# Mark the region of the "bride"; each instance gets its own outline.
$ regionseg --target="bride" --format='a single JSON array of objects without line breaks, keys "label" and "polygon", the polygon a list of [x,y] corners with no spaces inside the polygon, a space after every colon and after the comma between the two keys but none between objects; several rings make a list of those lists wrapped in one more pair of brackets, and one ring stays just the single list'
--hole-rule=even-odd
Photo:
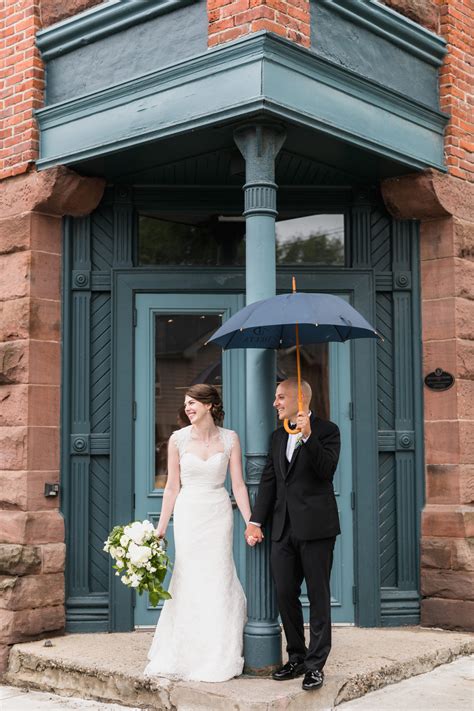
[{"label": "bride", "polygon": [[156,532],[157,537],[164,537],[174,509],[175,562],[169,589],[172,598],[164,603],[148,656],[149,662],[144,671],[146,676],[164,676],[197,681],[220,682],[241,674],[243,669],[243,630],[246,619],[246,599],[237,575],[233,558],[233,513],[230,499],[224,484],[228,467],[230,471],[233,494],[246,525],[251,517],[248,493],[243,479],[239,438],[235,432],[220,427],[224,414],[219,393],[212,385],[200,384],[190,387],[185,397],[185,411],[191,425],[175,432],[170,437],[168,449],[168,479],[164,492],[162,509]]}]

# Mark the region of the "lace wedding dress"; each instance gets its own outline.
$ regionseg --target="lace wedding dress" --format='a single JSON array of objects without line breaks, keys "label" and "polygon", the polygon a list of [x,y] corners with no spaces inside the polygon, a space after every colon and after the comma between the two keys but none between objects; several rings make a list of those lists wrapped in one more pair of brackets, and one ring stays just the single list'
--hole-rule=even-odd
[{"label": "lace wedding dress", "polygon": [[224,485],[234,435],[232,431],[220,428],[218,449],[205,460],[192,452],[192,425],[175,432],[169,445],[179,449],[181,488],[175,503],[174,516],[175,561],[169,589],[172,599],[165,601],[148,656],[149,662],[144,672],[146,676],[162,676],[197,681],[220,682],[241,674],[243,669],[243,630],[246,619],[246,599],[236,572],[233,556],[233,514],[230,498]]}]

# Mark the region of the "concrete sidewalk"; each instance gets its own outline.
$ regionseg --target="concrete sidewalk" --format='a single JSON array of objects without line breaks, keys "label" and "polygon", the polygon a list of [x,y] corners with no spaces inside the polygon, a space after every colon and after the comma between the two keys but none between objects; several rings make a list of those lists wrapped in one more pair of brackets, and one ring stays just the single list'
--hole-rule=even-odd
[{"label": "concrete sidewalk", "polygon": [[[400,707],[406,711],[471,711],[474,707],[474,657],[463,657],[453,662],[439,667],[432,671],[386,687],[355,700],[343,703],[336,707],[336,711],[399,711]],[[28,691],[15,687],[0,687],[0,711],[126,711],[141,711],[136,707],[127,707],[73,698],[67,698],[42,692]]]},{"label": "concrete sidewalk", "polygon": [[163,678],[148,680],[142,676],[152,632],[136,632],[121,634],[98,634],[68,635],[52,639],[53,647],[45,647],[42,641],[17,645],[13,649],[5,683],[54,693],[155,710],[204,711],[267,711],[274,709],[291,711],[329,709],[385,686],[431,670],[456,658],[474,653],[474,636],[467,634],[416,628],[398,628],[370,629],[335,627],[333,649],[326,670],[326,684],[317,692],[304,692],[301,688],[301,679],[280,683],[264,678],[240,677],[225,683],[215,684],[171,681]]}]

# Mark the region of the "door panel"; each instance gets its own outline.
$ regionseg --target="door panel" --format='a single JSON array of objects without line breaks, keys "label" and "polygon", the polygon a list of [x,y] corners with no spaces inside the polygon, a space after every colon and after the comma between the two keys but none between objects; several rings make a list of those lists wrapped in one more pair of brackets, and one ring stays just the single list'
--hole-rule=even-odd
[{"label": "door panel", "polygon": [[[222,322],[243,305],[243,297],[238,295],[194,295],[138,294],[136,298],[137,321],[135,339],[135,519],[147,518],[156,524],[160,514],[164,487],[166,483],[167,445],[170,434],[179,427],[187,424],[182,408],[186,388],[193,383],[208,382],[221,390],[226,414],[224,425],[243,434],[243,404],[240,395],[243,391],[244,365],[242,351],[224,352],[214,344],[204,345],[208,338]],[[156,623],[157,611],[149,606],[146,596],[137,596],[135,611],[135,626],[152,625]],[[245,567],[244,552],[239,540],[243,538],[240,513],[235,510],[234,553],[237,567],[243,583]],[[167,534],[171,558],[174,558],[172,519]]]}]

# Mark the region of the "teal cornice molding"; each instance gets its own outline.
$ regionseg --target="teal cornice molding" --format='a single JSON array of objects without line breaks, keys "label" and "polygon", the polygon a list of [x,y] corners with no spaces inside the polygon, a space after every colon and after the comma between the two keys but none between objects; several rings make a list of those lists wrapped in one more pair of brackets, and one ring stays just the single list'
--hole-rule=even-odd
[{"label": "teal cornice molding", "polygon": [[336,12],[352,23],[360,25],[426,62],[439,67],[442,63],[447,50],[445,40],[437,35],[375,0],[316,0],[321,4]]},{"label": "teal cornice molding", "polygon": [[447,119],[446,115],[318,56],[279,37],[263,32],[223,46],[177,64],[75,99],[41,109],[36,114],[41,132],[41,157],[38,164],[42,169],[57,164],[69,164],[198,129],[244,120],[256,115],[294,123],[327,134],[415,169],[434,167],[443,170],[443,132]]},{"label": "teal cornice molding", "polygon": [[77,15],[55,24],[37,33],[36,42],[44,62],[62,55],[133,26],[150,20],[157,16],[170,12],[195,2],[195,0],[115,0],[99,5]]}]

